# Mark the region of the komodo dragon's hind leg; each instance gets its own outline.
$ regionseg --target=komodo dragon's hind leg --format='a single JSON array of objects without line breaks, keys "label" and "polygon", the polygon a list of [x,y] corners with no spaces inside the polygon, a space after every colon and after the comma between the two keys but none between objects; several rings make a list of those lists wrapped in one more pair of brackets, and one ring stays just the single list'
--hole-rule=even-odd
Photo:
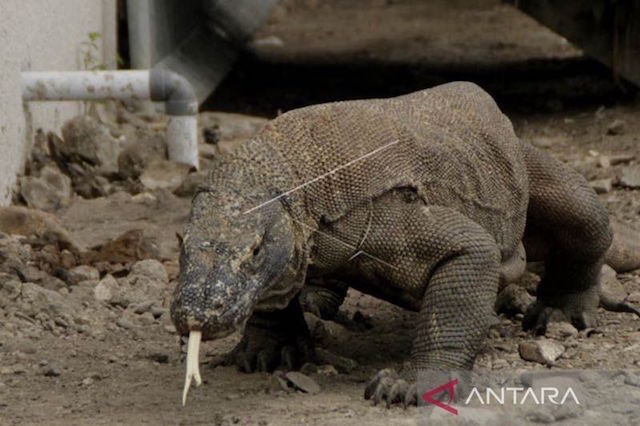
[{"label": "komodo dragon's hind leg", "polygon": [[400,373],[384,369],[370,382],[365,391],[365,398],[379,402],[417,404],[418,379],[431,387],[442,385],[441,381],[455,371],[470,370],[493,317],[493,306],[498,288],[500,253],[494,239],[481,227],[455,210],[434,206],[427,207],[420,203],[409,204],[392,201],[376,210],[376,221],[364,249],[373,256],[383,258],[395,267],[381,265],[375,259],[362,257],[360,267],[367,276],[367,266],[376,271],[371,276],[384,275],[402,291],[417,294],[421,302],[410,360]]},{"label": "komodo dragon's hind leg", "polygon": [[[545,255],[545,272],[537,290],[537,300],[528,310],[523,321],[523,327],[543,334],[549,320],[568,320],[580,329],[595,326],[595,316],[599,301],[598,280],[604,257],[612,238],[607,211],[599,202],[595,193],[581,176],[550,156],[528,145],[524,145],[526,163],[530,184],[530,198],[527,216],[527,228],[525,232],[525,246],[529,235],[534,234],[538,246],[543,243]],[[527,247],[527,253],[535,251]]]}]

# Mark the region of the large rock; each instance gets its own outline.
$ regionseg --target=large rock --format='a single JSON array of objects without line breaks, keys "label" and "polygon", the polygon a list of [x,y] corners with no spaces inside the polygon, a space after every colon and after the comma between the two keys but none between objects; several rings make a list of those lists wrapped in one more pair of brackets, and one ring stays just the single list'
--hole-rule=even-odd
[{"label": "large rock", "polygon": [[60,171],[57,167],[51,166],[45,166],[40,172],[39,177],[31,176],[25,176],[20,179],[20,194],[29,207],[47,211],[55,211],[64,206],[68,205],[71,195],[71,179]]},{"label": "large rock", "polygon": [[143,230],[139,229],[134,229],[126,232],[118,237],[103,244],[91,248],[91,250],[84,255],[84,262],[93,264],[101,262],[112,263],[120,263],[131,264],[139,260],[153,258],[157,259],[160,258],[160,250],[155,239],[145,234]]},{"label": "large rock", "polygon": [[34,236],[55,244],[61,249],[66,249],[75,254],[79,251],[77,246],[68,232],[61,226],[56,217],[48,213],[23,207],[15,206],[0,207],[0,232],[12,235]]},{"label": "large rock", "polygon": [[103,302],[108,302],[112,300],[116,296],[120,290],[120,285],[112,275],[107,275],[101,280],[100,280],[94,289],[94,296],[96,300]]},{"label": "large rock", "polygon": [[622,186],[634,189],[640,188],[640,164],[634,164],[622,168],[620,179],[620,183]]},{"label": "large rock", "polygon": [[59,292],[46,289],[33,283],[22,283],[20,290],[20,296],[16,301],[16,309],[25,315],[34,318],[40,313],[46,314],[47,317],[54,318],[60,316],[67,316],[73,313],[74,309],[68,301]]},{"label": "large rock", "polygon": [[28,270],[27,266],[33,258],[33,253],[30,246],[21,243],[18,237],[0,233],[0,272],[21,279],[28,275]]},{"label": "large rock", "polygon": [[608,265],[604,264],[602,268],[599,281],[599,289],[601,296],[609,300],[617,302],[623,302],[627,296],[627,292],[622,284],[618,281],[616,271]]},{"label": "large rock", "polygon": [[169,279],[168,278],[167,272],[163,264],[157,260],[153,259],[144,259],[146,260],[139,261],[134,264],[131,269],[131,275],[135,275],[144,276],[162,283],[168,283]]},{"label": "large rock", "polygon": [[119,141],[112,137],[108,128],[95,120],[87,116],[78,116],[66,122],[62,128],[62,139],[58,148],[59,151],[68,161],[76,163],[87,163],[95,168],[96,173],[104,176],[113,174],[118,172],[118,158],[120,147]]},{"label": "large rock", "polygon": [[157,160],[165,160],[167,157],[167,150],[166,141],[163,135],[143,129],[137,129],[133,136],[134,140],[126,145],[118,157],[118,168],[121,175],[125,177],[135,179],[139,177],[150,163]]},{"label": "large rock", "polygon": [[73,268],[68,271],[71,284],[77,284],[83,281],[95,281],[99,280],[99,272],[96,268],[86,265],[80,265]]}]

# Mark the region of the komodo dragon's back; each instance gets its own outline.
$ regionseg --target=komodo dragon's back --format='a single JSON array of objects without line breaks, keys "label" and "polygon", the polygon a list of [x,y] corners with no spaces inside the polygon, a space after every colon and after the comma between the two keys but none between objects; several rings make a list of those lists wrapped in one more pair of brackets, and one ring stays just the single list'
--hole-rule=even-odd
[{"label": "komodo dragon's back", "polygon": [[[177,332],[189,336],[186,389],[192,378],[199,379],[197,352],[200,339],[218,339],[244,326],[244,336],[232,354],[232,361],[244,371],[270,371],[282,364],[287,370],[314,359],[311,336],[302,311],[302,292],[327,279],[316,299],[332,308],[324,311],[336,313],[347,293],[342,283],[418,312],[410,358],[399,373],[383,368],[367,386],[364,397],[378,402],[416,404],[419,399],[418,382],[433,386],[452,380],[449,373],[471,369],[494,317],[494,306],[503,264],[513,272],[513,259],[522,260],[514,249],[521,243],[528,256],[536,246],[546,269],[536,290],[536,300],[527,310],[521,325],[543,335],[550,320],[565,319],[581,329],[594,327],[600,293],[598,285],[602,264],[612,239],[608,213],[584,178],[555,158],[518,140],[510,123],[487,93],[471,83],[453,83],[391,99],[341,102],[310,107],[288,112],[269,123],[261,133],[215,164],[209,179],[195,195],[181,250],[181,272],[171,311]],[[632,246],[621,239],[610,257],[619,267],[634,268]],[[636,307],[605,297],[607,309],[640,314]]]},{"label": "komodo dragon's back", "polygon": [[304,209],[315,220],[336,221],[356,206],[370,201],[394,188],[406,187],[414,189],[427,204],[451,207],[473,219],[493,235],[503,252],[512,250],[520,239],[524,229],[527,204],[527,175],[523,164],[521,146],[508,119],[501,112],[491,97],[474,83],[456,82],[390,99],[348,101],[312,106],[285,113],[270,123],[259,137],[260,141],[275,149],[281,157],[279,167],[287,169],[293,178],[292,188],[311,182],[302,188]]}]

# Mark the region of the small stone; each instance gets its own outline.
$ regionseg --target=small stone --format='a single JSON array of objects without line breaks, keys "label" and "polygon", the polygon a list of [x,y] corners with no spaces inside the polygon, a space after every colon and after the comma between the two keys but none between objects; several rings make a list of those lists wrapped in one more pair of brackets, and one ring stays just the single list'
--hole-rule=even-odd
[{"label": "small stone", "polygon": [[294,371],[286,373],[285,378],[297,389],[303,392],[311,394],[316,394],[320,392],[321,388],[313,379],[306,375],[302,373]]},{"label": "small stone", "polygon": [[26,341],[24,342],[18,346],[18,350],[26,354],[34,354],[38,352],[38,349],[35,343],[28,341]]},{"label": "small stone", "polygon": [[635,189],[640,188],[640,164],[636,164],[623,167],[621,171],[620,182],[622,186]]},{"label": "small stone", "polygon": [[612,165],[625,164],[630,162],[635,159],[635,155],[633,154],[629,154],[623,153],[621,154],[613,154],[609,156],[610,164]]},{"label": "small stone", "polygon": [[156,259],[160,257],[160,250],[157,243],[157,238],[153,235],[141,229],[132,229],[125,232],[118,237],[98,246],[93,247],[87,256],[91,263],[100,268],[98,265],[105,265],[107,271],[112,271],[114,266],[108,264],[132,263],[139,260],[148,259]]},{"label": "small stone", "polygon": [[140,324],[148,326],[149,325],[154,324],[155,320],[154,316],[149,312],[145,312],[138,317],[138,322],[139,320]]},{"label": "small stone", "polygon": [[540,340],[527,341],[521,342],[518,347],[519,353],[522,359],[535,362],[546,365],[551,364],[556,361],[565,350],[564,346],[546,339],[538,339]]},{"label": "small stone", "polygon": [[110,301],[115,294],[119,290],[119,285],[115,278],[109,274],[102,279],[94,289],[94,295],[95,299],[102,302],[106,302]]},{"label": "small stone", "polygon": [[624,383],[631,386],[640,387],[640,377],[634,373],[628,372],[625,375]]},{"label": "small stone", "polygon": [[301,368],[300,367],[300,372],[307,375],[316,374],[318,371],[318,367],[317,365],[313,363],[308,362],[304,364],[303,364]]},{"label": "small stone", "polygon": [[160,306],[154,305],[153,305],[150,310],[151,313],[155,319],[157,319],[161,317],[166,313],[167,313],[167,309]]},{"label": "small stone", "polygon": [[76,259],[75,255],[68,250],[66,249],[65,249],[60,252],[60,266],[65,269],[68,270],[76,266]]},{"label": "small stone", "polygon": [[289,383],[284,376],[284,373],[281,371],[274,371],[274,373],[270,376],[269,385],[268,389],[272,391],[284,391],[288,393],[293,391],[294,389],[288,385]]},{"label": "small stone", "polygon": [[598,166],[604,169],[607,169],[611,167],[610,157],[603,155],[598,158]]},{"label": "small stone", "polygon": [[0,232],[12,235],[34,236],[56,244],[58,246],[75,252],[79,251],[77,244],[73,241],[71,235],[60,224],[59,220],[52,214],[41,211],[19,206],[8,206],[6,207],[0,207]]},{"label": "small stone", "polygon": [[124,329],[129,330],[134,329],[136,326],[130,321],[124,318],[120,318],[116,321],[116,325]]},{"label": "small stone", "polygon": [[318,367],[317,368],[317,373],[321,375],[328,376],[334,376],[338,375],[338,371],[336,369],[333,365],[328,364],[326,365],[322,365]]},{"label": "small stone", "polygon": [[132,196],[131,201],[135,203],[149,205],[151,205],[157,201],[157,198],[152,194],[148,192],[143,192]]},{"label": "small stone", "polygon": [[169,357],[167,354],[156,352],[155,352],[148,355],[148,359],[161,364],[167,364],[169,361]]},{"label": "small stone", "polygon": [[143,275],[154,280],[164,283],[168,283],[168,276],[164,265],[160,262],[154,259],[147,259],[136,262],[131,269],[131,275]]},{"label": "small stone", "polygon": [[626,299],[626,301],[632,304],[640,304],[640,292],[631,292]]},{"label": "small stone", "polygon": [[94,382],[95,381],[91,378],[89,377],[84,379],[83,379],[81,383],[84,386],[89,386],[93,384]]},{"label": "small stone", "polygon": [[602,299],[605,299],[616,303],[625,301],[627,294],[626,290],[617,278],[617,274],[615,270],[608,265],[602,265],[599,283],[599,291]]},{"label": "small stone", "polygon": [[360,365],[355,360],[337,355],[330,352],[326,350],[321,348],[316,348],[316,355],[319,361],[323,364],[329,364],[334,366],[336,370],[344,374],[348,374],[355,370]]},{"label": "small stone", "polygon": [[550,148],[554,143],[553,139],[548,137],[540,136],[539,137],[535,137],[530,140],[532,141],[530,141],[532,145],[538,148]]},{"label": "small stone", "polygon": [[620,119],[615,119],[607,126],[607,131],[605,132],[609,135],[620,135],[624,133],[626,122]]},{"label": "small stone", "polygon": [[205,127],[202,132],[204,143],[212,145],[216,145],[220,140],[220,137],[219,128],[217,125],[210,127]]},{"label": "small stone", "polygon": [[4,367],[0,369],[0,374],[13,374],[17,375],[26,373],[26,369],[24,365],[23,365],[19,363],[9,367]]},{"label": "small stone", "polygon": [[589,184],[594,190],[597,194],[602,194],[611,192],[612,188],[612,179],[608,178],[604,179],[602,179],[594,180],[590,181]]},{"label": "small stone", "polygon": [[165,331],[166,331],[171,334],[175,334],[177,331],[175,327],[176,326],[169,324],[171,325],[165,325],[164,327]]},{"label": "small stone", "polygon": [[194,195],[196,190],[204,181],[208,174],[208,171],[197,171],[199,172],[190,173],[184,180],[181,184],[174,192],[174,194],[180,197],[190,197]]},{"label": "small stone", "polygon": [[545,409],[538,409],[540,410],[530,412],[525,415],[526,419],[530,422],[534,423],[549,424],[555,422],[555,418],[553,414]]},{"label": "small stone", "polygon": [[140,315],[149,311],[154,302],[152,301],[146,301],[132,306],[133,312]]},{"label": "small stone", "polygon": [[88,116],[82,115],[74,118],[66,122],[62,128],[62,138],[58,147],[62,155],[71,162],[83,165],[87,164],[95,168],[99,174],[106,176],[114,173],[118,171],[118,158],[120,147],[119,141],[112,137],[107,127]]},{"label": "small stone", "polygon": [[165,189],[173,192],[180,186],[187,176],[191,168],[191,166],[185,164],[173,162],[166,160],[155,160],[148,165],[140,177],[140,180],[145,187],[151,190],[160,189]]},{"label": "small stone", "polygon": [[71,179],[65,175],[56,167],[46,166],[40,172],[40,177],[30,176],[25,176],[20,179],[20,194],[24,199],[29,207],[46,211],[53,212],[69,204],[72,192],[71,187]]},{"label": "small stone", "polygon": [[96,268],[86,265],[79,265],[69,270],[69,274],[72,284],[76,285],[81,282],[91,280],[96,281],[100,279],[99,272]]},{"label": "small stone", "polygon": [[496,359],[492,361],[492,369],[496,370],[509,368],[510,367],[509,362],[504,359]]},{"label": "small stone", "polygon": [[43,374],[47,377],[57,377],[61,375],[61,374],[60,370],[54,367],[50,366],[46,368],[45,367]]},{"label": "small stone", "polygon": [[163,136],[147,130],[139,129],[131,138],[134,142],[127,144],[119,155],[117,160],[118,164],[119,173],[128,178],[137,179],[151,162],[158,160],[163,160],[167,158],[167,151],[166,142]]},{"label": "small stone", "polygon": [[535,301],[535,298],[529,294],[525,288],[517,284],[510,284],[503,288],[499,293],[496,299],[495,306],[496,312],[500,313],[504,313],[512,316],[519,313],[524,313],[529,305]]},{"label": "small stone", "polygon": [[578,330],[572,325],[566,322],[563,321],[559,322],[550,322],[547,326],[545,334],[546,337],[551,338],[558,340],[564,340],[571,337],[576,337],[578,334]]}]

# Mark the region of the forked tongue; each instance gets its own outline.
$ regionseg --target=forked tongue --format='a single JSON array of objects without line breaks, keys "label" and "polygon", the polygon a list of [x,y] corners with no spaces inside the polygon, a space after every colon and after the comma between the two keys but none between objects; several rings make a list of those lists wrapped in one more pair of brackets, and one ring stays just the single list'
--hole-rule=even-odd
[{"label": "forked tongue", "polygon": [[199,370],[199,349],[202,335],[201,331],[193,330],[189,333],[187,348],[186,367],[186,374],[182,400],[182,405],[185,406],[188,392],[191,386],[192,380],[195,380],[196,386],[200,386],[202,382]]}]

